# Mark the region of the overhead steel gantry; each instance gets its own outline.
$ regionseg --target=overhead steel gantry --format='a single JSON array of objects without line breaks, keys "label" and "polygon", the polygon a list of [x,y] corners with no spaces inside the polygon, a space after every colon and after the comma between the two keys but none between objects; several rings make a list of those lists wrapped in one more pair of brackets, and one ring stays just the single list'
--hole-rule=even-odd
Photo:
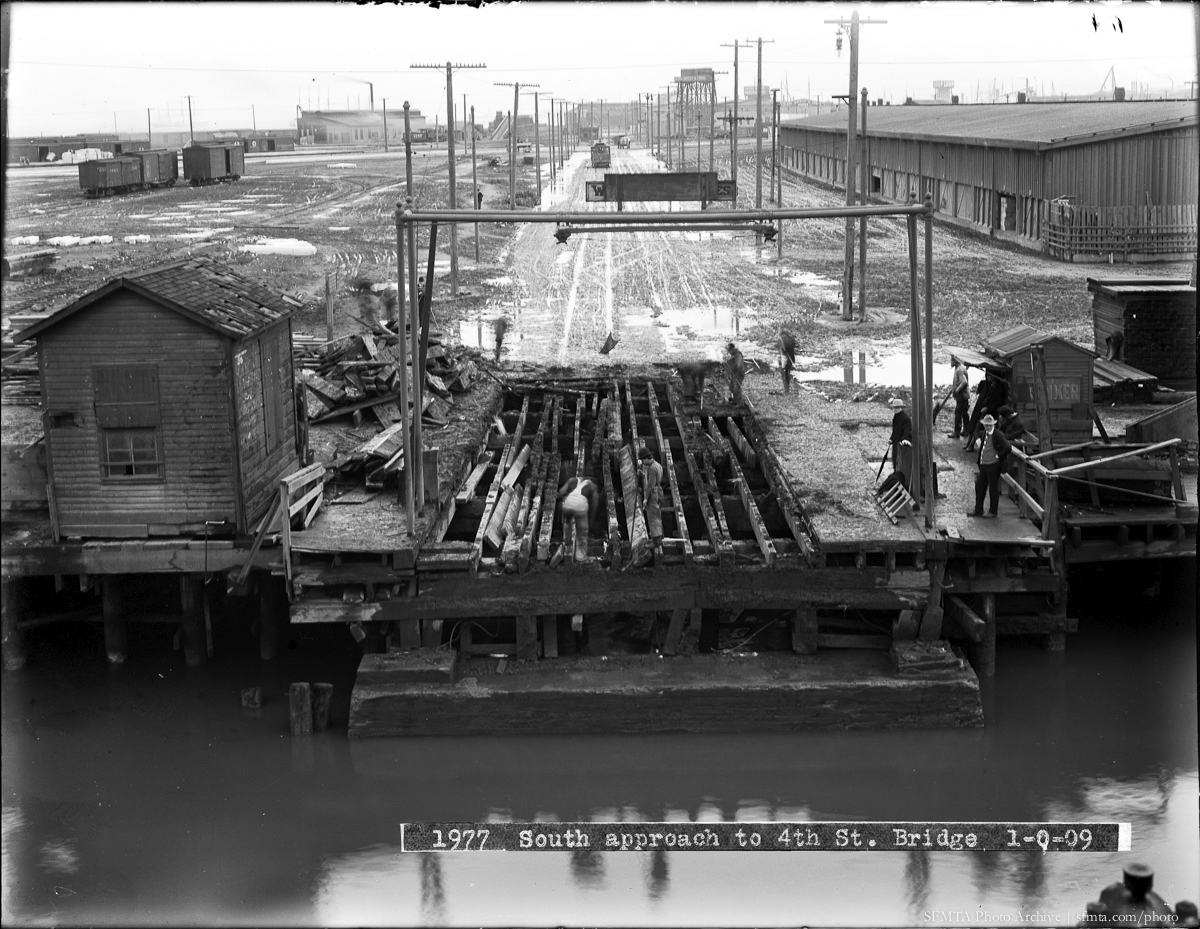
[{"label": "overhead steel gantry", "polygon": [[[404,432],[405,481],[400,490],[404,497],[408,534],[414,534],[415,512],[424,507],[423,448],[419,414],[424,388],[423,366],[418,362],[427,352],[429,308],[437,224],[477,223],[486,222],[552,224],[560,244],[571,234],[644,230],[648,227],[680,230],[744,229],[753,233],[768,225],[778,230],[784,220],[874,217],[905,217],[908,233],[910,284],[910,337],[912,414],[915,449],[911,484],[923,496],[925,528],[932,529],[936,519],[936,498],[933,486],[932,433],[932,198],[927,196],[923,203],[812,208],[791,208],[638,213],[628,217],[609,211],[580,211],[416,209],[410,197],[396,207],[400,333],[400,371],[408,364],[404,336],[408,326],[411,364],[411,393],[401,377],[400,405],[409,427]],[[419,223],[430,224],[428,293],[420,294],[417,264],[416,230]],[[917,217],[924,217],[924,302],[923,325],[918,285]]]}]

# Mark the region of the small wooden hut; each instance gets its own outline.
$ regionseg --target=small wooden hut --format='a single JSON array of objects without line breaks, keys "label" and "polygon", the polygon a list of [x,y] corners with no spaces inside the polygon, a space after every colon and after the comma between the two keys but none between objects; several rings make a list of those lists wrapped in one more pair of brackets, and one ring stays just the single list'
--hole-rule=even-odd
[{"label": "small wooden hut", "polygon": [[1038,426],[1034,389],[1033,349],[1042,349],[1052,442],[1056,447],[1092,440],[1092,418],[1093,394],[1093,362],[1096,352],[1023,324],[988,337],[983,343],[986,355],[1008,366],[1009,403],[1022,417],[1028,429],[1037,432]]},{"label": "small wooden hut", "polygon": [[1161,384],[1175,389],[1194,390],[1196,386],[1196,347],[1197,301],[1195,284],[1186,279],[1148,278],[1097,279],[1088,277],[1088,289],[1093,295],[1094,348],[1104,359],[1123,363],[1150,373]]},{"label": "small wooden hut", "polygon": [[112,281],[17,334],[16,342],[36,338],[44,415],[51,519],[56,537],[131,538],[247,532],[266,509],[278,486],[278,478],[298,465],[289,308],[278,296],[202,256]]}]

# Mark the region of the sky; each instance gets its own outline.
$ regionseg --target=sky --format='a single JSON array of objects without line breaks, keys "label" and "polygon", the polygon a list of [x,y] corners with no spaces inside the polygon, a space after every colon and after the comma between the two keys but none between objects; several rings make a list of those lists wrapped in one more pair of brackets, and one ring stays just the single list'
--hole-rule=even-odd
[{"label": "sky", "polygon": [[[664,90],[682,68],[716,68],[719,99],[733,93],[733,43],[762,40],[763,83],[794,99],[846,93],[849,76],[848,41],[838,55],[834,20],[852,15],[879,21],[862,27],[859,86],[892,103],[932,97],[934,80],[952,80],[963,103],[1029,87],[1040,95],[1094,93],[1104,86],[1142,85],[1183,97],[1197,78],[1195,3],[1048,2],[804,3],[490,3],[481,7],[328,3],[91,3],[16,2],[10,9],[9,135],[145,131],[148,112],[155,129],[186,128],[189,94],[196,128],[293,128],[297,107],[368,108],[372,82],[376,106],[398,107],[406,99],[432,122],[446,115],[445,63],[487,65],[454,72],[455,106],[474,105],[479,124],[513,105],[513,82],[522,83],[521,112],[531,111],[535,92],[567,100],[624,100]],[[740,49],[738,84],[755,84],[756,47]],[[436,64],[441,70],[412,69],[413,64]]]}]

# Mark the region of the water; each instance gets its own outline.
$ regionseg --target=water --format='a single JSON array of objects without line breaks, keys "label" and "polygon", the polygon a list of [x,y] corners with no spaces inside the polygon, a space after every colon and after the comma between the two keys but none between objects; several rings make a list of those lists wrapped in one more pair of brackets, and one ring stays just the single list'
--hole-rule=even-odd
[{"label": "water", "polygon": [[[833,381],[857,385],[874,384],[889,386],[910,386],[912,381],[911,362],[909,354],[882,356],[858,350],[851,350],[844,365],[830,366],[815,371],[795,372],[794,377],[799,380],[810,381]],[[934,362],[933,367],[933,383],[936,388],[948,388],[953,378],[953,368],[950,364]],[[969,367],[968,376],[971,387],[982,378],[982,373]],[[797,360],[802,364],[811,363],[811,359],[803,361]],[[941,400],[941,394],[936,399]]]},{"label": "water", "polygon": [[[171,626],[134,627],[127,666],[106,670],[99,625],[44,627],[31,634],[31,664],[3,678],[3,922],[15,924],[462,925],[600,923],[626,925],[919,925],[955,922],[926,911],[1046,914],[1043,924],[1072,925],[1126,862],[1143,859],[1156,869],[1155,889],[1169,900],[1199,896],[1194,569],[1190,564],[1167,575],[1159,600],[1141,596],[1147,578],[1114,569],[1074,575],[1072,613],[1082,620],[1065,653],[1044,652],[1030,640],[1000,640],[997,677],[984,688],[987,728],[967,731],[488,738],[346,740],[344,728],[357,648],[346,630],[292,626],[291,647],[277,663],[261,665],[244,622],[216,626],[216,658],[204,669],[188,669],[171,646]],[[1025,820],[1090,818],[1133,822],[1133,853],[1079,854],[929,852],[761,854],[593,853],[403,855],[398,824],[415,820]],[[329,680],[338,688],[333,731],[305,739],[288,738],[285,688],[291,680]],[[255,683],[268,689],[262,710],[242,710],[237,692]]]}]

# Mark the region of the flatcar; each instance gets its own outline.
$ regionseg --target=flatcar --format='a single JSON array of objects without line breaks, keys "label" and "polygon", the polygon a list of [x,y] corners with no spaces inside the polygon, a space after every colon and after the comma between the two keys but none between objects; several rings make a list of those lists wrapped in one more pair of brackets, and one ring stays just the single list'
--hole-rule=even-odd
[{"label": "flatcar", "polygon": [[99,160],[86,161],[79,164],[79,182],[87,197],[94,198],[140,190],[150,187],[173,186],[179,176],[177,155],[174,151],[160,150],[150,150]]},{"label": "flatcar", "polygon": [[609,145],[601,141],[597,141],[592,145],[590,155],[592,168],[606,168],[611,166],[611,157]]},{"label": "flatcar", "polygon": [[241,140],[225,142],[196,143],[183,148],[183,175],[191,186],[198,186],[239,180],[244,170],[244,149]]}]

